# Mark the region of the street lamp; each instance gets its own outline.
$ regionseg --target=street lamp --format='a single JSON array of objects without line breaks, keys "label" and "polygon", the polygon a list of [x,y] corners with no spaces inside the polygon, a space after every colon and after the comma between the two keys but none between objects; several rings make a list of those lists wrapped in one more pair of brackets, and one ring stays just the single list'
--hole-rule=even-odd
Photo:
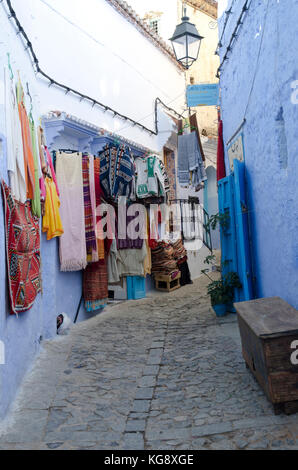
[{"label": "street lamp", "polygon": [[194,62],[198,59],[199,52],[202,39],[204,39],[198,32],[195,25],[189,22],[189,18],[186,14],[186,8],[184,5],[184,15],[182,18],[182,23],[177,26],[174,34],[172,38],[170,38],[177,61],[182,64],[185,69],[189,69]]}]

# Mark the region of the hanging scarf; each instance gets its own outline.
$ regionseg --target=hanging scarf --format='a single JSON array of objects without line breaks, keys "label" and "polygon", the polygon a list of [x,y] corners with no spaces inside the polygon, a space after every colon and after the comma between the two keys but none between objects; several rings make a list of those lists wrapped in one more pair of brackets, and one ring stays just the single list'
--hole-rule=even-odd
[{"label": "hanging scarf", "polygon": [[41,290],[40,261],[40,237],[39,220],[32,215],[30,202],[21,203],[13,199],[10,190],[2,179],[2,186],[5,209],[6,250],[10,301],[12,314],[17,314],[31,309],[37,295]]},{"label": "hanging scarf", "polygon": [[100,161],[97,157],[94,161],[94,176],[95,188],[96,218],[96,232],[97,242],[98,256],[99,260],[103,261],[105,257],[105,253],[104,240],[100,238],[100,232],[99,234],[100,225],[98,225],[100,221],[100,217],[97,214],[97,209],[100,205],[101,203],[101,199],[103,195],[100,182]]},{"label": "hanging scarf", "polygon": [[89,173],[89,155],[83,155],[82,160],[83,189],[84,195],[84,201],[85,223],[85,235],[86,239],[87,261],[92,263],[92,252],[97,248],[95,231],[94,228],[92,207],[91,200],[90,192]]},{"label": "hanging scarf", "polygon": [[35,180],[34,197],[32,201],[32,210],[33,214],[39,218],[41,217],[41,206],[40,197],[41,197],[39,181],[40,175],[39,166],[39,162],[37,146],[36,133],[34,121],[30,113],[30,117],[29,121],[31,138],[32,145],[32,149],[34,161],[34,172]]},{"label": "hanging scarf", "polygon": [[226,177],[225,163],[224,156],[224,152],[223,131],[223,124],[222,120],[219,121],[218,138],[217,161],[217,181],[221,180],[221,179]]},{"label": "hanging scarf", "polygon": [[99,260],[98,251],[98,247],[96,235],[96,200],[95,185],[94,162],[94,158],[92,155],[89,159],[89,176],[90,194],[92,213],[93,225],[96,247],[92,249],[92,262],[96,262]]},{"label": "hanging scarf", "polygon": [[47,147],[46,146],[44,147],[47,159],[47,164],[49,168],[51,176],[56,186],[56,189],[58,197],[60,196],[60,193],[57,181],[56,175],[53,164],[51,156],[49,151]]},{"label": "hanging scarf", "polygon": [[21,125],[23,146],[24,156],[24,161],[26,182],[27,192],[27,199],[34,199],[35,185],[35,168],[31,137],[28,115],[27,114],[24,102],[24,94],[22,86],[19,80],[17,87],[17,99],[18,103],[19,115]]},{"label": "hanging scarf", "polygon": [[82,162],[82,155],[78,153],[70,155],[61,152],[57,152],[56,168],[57,172],[57,180],[60,190],[60,197],[61,203],[60,210],[60,214],[64,230],[64,234],[59,238],[60,246],[60,255],[61,271],[78,271],[84,269],[87,264],[87,258],[85,232],[84,194],[83,189]]}]

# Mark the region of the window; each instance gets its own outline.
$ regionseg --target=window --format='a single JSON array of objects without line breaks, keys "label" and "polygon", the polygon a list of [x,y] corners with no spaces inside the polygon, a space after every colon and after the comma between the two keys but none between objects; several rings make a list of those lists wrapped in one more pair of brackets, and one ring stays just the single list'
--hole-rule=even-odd
[{"label": "window", "polygon": [[159,34],[159,19],[153,19],[151,20],[150,20],[149,24],[151,29],[157,34]]}]

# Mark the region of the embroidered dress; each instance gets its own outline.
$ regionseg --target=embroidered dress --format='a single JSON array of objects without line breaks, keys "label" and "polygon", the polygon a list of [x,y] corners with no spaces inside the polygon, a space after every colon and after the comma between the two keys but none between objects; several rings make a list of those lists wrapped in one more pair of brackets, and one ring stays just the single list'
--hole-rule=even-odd
[{"label": "embroidered dress", "polygon": [[[146,158],[138,158],[136,161],[136,180],[137,178],[136,187],[137,187],[136,192],[138,198],[141,199],[146,198],[152,196],[156,197],[160,196],[164,197],[166,194],[165,184],[166,182],[166,174],[165,167],[161,165],[161,161],[156,155],[152,155]],[[167,190],[168,188],[168,179],[167,181]]]},{"label": "embroidered dress", "polygon": [[5,222],[8,277],[10,301],[12,314],[17,314],[28,310],[32,307],[37,295],[41,290],[40,263],[40,238],[39,219],[32,215],[30,202],[21,203],[13,198],[10,190],[2,179],[2,186],[5,209]]}]

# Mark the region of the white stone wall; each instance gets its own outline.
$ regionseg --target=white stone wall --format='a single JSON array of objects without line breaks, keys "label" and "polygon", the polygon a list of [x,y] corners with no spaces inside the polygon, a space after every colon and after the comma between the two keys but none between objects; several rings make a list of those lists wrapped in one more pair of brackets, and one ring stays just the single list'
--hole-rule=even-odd
[{"label": "white stone wall", "polygon": [[[42,70],[55,79],[97,100],[138,121],[153,130],[154,126],[154,101],[157,96],[180,112],[184,109],[185,89],[184,75],[169,58],[142,34],[105,0],[39,0],[13,0],[13,6],[19,19],[33,45]],[[65,111],[106,129],[115,132],[154,150],[160,150],[160,145],[169,137],[165,135],[162,140],[143,131],[122,120],[118,119],[85,101],[81,102],[78,98],[55,87],[48,88],[48,83],[41,78],[35,79],[28,55],[14,29],[13,22],[9,21],[4,11],[5,0],[0,9],[1,32],[0,51],[0,95],[3,78],[3,62],[6,63],[6,52],[10,52],[13,70],[19,69],[23,84],[28,80],[34,99],[34,109],[36,116],[55,110]],[[3,129],[2,119],[0,125],[0,133]]]}]

